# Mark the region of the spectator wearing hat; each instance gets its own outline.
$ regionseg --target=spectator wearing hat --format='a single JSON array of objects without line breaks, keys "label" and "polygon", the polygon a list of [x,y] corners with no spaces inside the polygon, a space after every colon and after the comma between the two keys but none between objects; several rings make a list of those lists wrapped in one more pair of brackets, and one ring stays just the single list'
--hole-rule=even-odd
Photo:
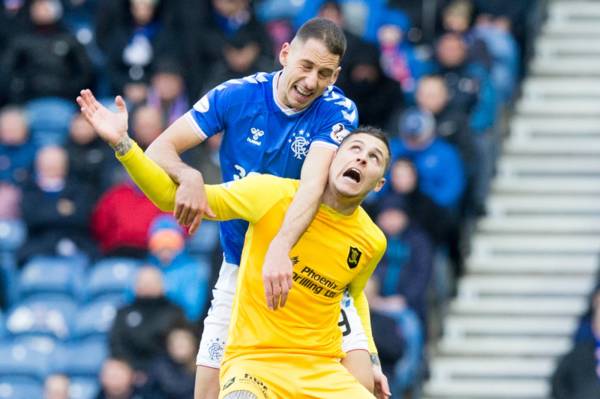
[{"label": "spectator wearing hat", "polygon": [[171,215],[159,215],[152,223],[149,233],[149,263],[160,268],[164,278],[165,290],[166,297],[174,303],[180,306],[184,311],[188,320],[196,322],[204,312],[208,297],[208,291],[209,269],[207,264],[202,264],[188,254],[186,249],[185,234],[183,230]]},{"label": "spectator wearing hat", "polygon": [[420,189],[438,205],[448,209],[456,209],[465,188],[464,167],[458,152],[453,146],[435,135],[435,121],[431,113],[412,108],[404,112],[400,120],[399,137],[391,140],[392,152],[392,158],[395,160],[401,157],[405,157],[411,159],[415,165],[420,183]]}]

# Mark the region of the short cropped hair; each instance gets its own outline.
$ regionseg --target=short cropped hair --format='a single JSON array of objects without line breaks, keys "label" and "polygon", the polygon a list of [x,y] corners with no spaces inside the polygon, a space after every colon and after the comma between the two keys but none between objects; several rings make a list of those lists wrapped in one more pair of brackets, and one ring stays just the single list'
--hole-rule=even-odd
[{"label": "short cropped hair", "polygon": [[391,162],[391,150],[388,138],[385,132],[378,128],[372,126],[366,125],[362,125],[353,131],[344,138],[341,143],[340,146],[351,137],[356,134],[366,134],[374,137],[378,139],[383,142],[386,148],[388,155],[388,157],[385,168],[386,172],[389,167]]},{"label": "short cropped hair", "polygon": [[319,40],[323,42],[328,50],[328,51],[342,59],[346,51],[347,43],[343,30],[330,20],[325,18],[321,18],[317,17],[309,20],[302,25],[295,36],[297,38],[304,42],[311,38]]}]

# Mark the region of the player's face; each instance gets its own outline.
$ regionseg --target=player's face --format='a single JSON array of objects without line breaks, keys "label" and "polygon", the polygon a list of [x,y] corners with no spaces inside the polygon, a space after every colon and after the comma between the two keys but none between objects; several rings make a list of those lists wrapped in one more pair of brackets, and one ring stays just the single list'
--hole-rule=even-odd
[{"label": "player's face", "polygon": [[340,71],[340,57],[331,53],[322,41],[310,38],[306,42],[296,39],[291,44],[285,43],[282,48],[279,59],[284,68],[277,90],[278,99],[291,108],[298,110],[306,108],[325,91],[328,86],[334,84]]},{"label": "player's face", "polygon": [[330,168],[329,182],[334,186],[336,192],[345,197],[357,197],[361,199],[371,191],[379,191],[382,187],[385,181],[384,177],[385,170],[389,157],[389,153],[385,144],[377,138],[368,134],[355,133],[345,140],[338,150]]}]

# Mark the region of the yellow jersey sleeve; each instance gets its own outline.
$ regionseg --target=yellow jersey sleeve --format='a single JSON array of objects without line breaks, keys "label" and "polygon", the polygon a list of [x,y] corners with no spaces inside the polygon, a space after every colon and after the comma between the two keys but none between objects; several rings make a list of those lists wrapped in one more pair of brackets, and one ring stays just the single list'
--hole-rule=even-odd
[{"label": "yellow jersey sleeve", "polygon": [[147,156],[134,141],[132,148],[124,155],[114,154],[124,167],[129,175],[136,184],[144,193],[157,207],[163,211],[173,211],[175,206],[175,194],[178,186],[160,166]]},{"label": "yellow jersey sleeve", "polygon": [[373,353],[377,353],[377,351],[372,332],[370,318],[369,305],[364,290],[368,280],[374,271],[384,254],[386,249],[386,238],[382,235],[376,239],[376,252],[372,258],[370,263],[354,278],[348,287],[349,293],[353,298],[356,310],[360,318],[369,343],[369,352]]},{"label": "yellow jersey sleeve", "polygon": [[211,208],[217,216],[217,220],[243,219],[251,223],[256,223],[280,200],[287,197],[292,198],[297,190],[298,180],[287,179],[266,174],[251,173],[241,179],[217,185],[206,185],[207,199]]},{"label": "yellow jersey sleeve", "polygon": [[[296,180],[279,178],[275,176],[252,173],[242,179],[218,185],[205,185],[208,203],[216,215],[216,220],[242,219],[253,223],[257,221],[278,201],[286,196],[293,196],[297,189],[298,184]],[[116,156],[136,184],[153,203],[160,209],[164,211],[174,211],[177,185],[164,170],[145,154],[134,141],[132,148],[125,154]]]}]

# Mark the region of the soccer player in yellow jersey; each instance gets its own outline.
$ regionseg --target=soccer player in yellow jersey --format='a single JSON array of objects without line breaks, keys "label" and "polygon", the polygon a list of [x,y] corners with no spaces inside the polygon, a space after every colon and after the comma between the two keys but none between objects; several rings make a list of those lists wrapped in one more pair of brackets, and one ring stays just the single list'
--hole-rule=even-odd
[{"label": "soccer player in yellow jersey", "polygon": [[[347,288],[358,309],[368,309],[363,291],[367,281],[385,250],[386,242],[383,234],[358,205],[371,190],[379,191],[385,182],[384,175],[390,159],[389,145],[383,133],[376,128],[358,128],[343,141],[329,169],[328,181],[319,210],[305,233],[291,251],[294,284],[285,307],[273,312],[267,307],[262,279],[262,263],[270,242],[278,231],[298,187],[298,181],[269,175],[251,174],[245,178],[224,184],[206,186],[207,199],[218,220],[244,219],[251,223],[245,241],[225,356],[221,371],[221,399],[246,398],[370,398],[374,397],[339,361],[344,355],[341,349],[341,331],[337,324],[344,292]],[[136,144],[132,144],[118,157],[132,177],[149,198],[164,210],[173,210],[177,186],[165,172],[146,156]],[[364,323],[368,324],[368,315],[361,315]],[[379,397],[388,396],[380,392]]]}]

